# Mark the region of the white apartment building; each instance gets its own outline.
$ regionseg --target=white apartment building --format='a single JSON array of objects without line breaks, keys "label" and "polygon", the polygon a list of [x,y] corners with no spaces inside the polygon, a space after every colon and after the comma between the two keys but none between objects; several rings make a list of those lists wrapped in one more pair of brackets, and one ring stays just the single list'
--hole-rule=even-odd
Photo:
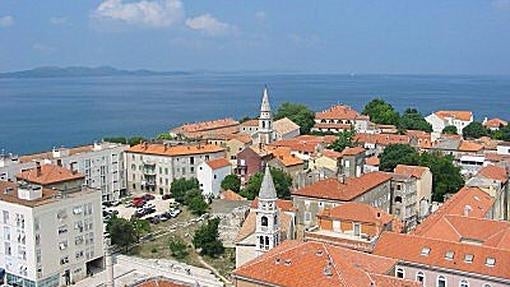
[{"label": "white apartment building", "polygon": [[208,144],[178,145],[174,145],[154,143],[144,143],[134,146],[126,150],[127,174],[127,185],[129,193],[157,192],[160,194],[169,193],[171,184],[175,179],[184,178],[196,178],[198,165],[206,161],[218,158],[226,158],[225,149],[216,145]]},{"label": "white apartment building", "polygon": [[88,273],[103,267],[103,226],[101,210],[101,197],[99,191],[86,188],[80,191],[67,193],[49,189],[45,189],[38,185],[18,184],[12,182],[0,181],[0,267],[5,273],[5,282],[11,286],[36,287],[55,287],[69,285],[86,277]]},{"label": "white apartment building", "polygon": [[425,117],[425,120],[432,125],[433,132],[437,134],[441,134],[444,128],[448,126],[456,126],[458,134],[462,134],[463,128],[473,122],[473,113],[470,111],[437,111]]},{"label": "white apartment building", "polygon": [[9,180],[14,181],[17,174],[27,169],[36,167],[36,163],[46,164],[53,163],[85,175],[85,184],[90,187],[101,190],[103,202],[114,201],[119,199],[126,192],[126,166],[124,160],[124,152],[130,146],[116,143],[101,142],[85,146],[70,148],[55,148],[48,152],[22,156],[6,155],[0,156],[0,180]]},{"label": "white apartment building", "polygon": [[225,158],[218,158],[201,163],[198,167],[197,174],[197,178],[199,182],[202,193],[205,197],[219,197],[220,192],[221,188],[221,183],[226,176],[232,173],[232,166],[229,160]]},{"label": "white apartment building", "polygon": [[344,131],[353,129],[357,132],[362,133],[366,133],[372,130],[371,124],[368,116],[359,114],[358,112],[351,107],[346,105],[335,105],[327,109],[316,113],[315,116],[315,123],[311,131],[313,132],[338,133]]}]

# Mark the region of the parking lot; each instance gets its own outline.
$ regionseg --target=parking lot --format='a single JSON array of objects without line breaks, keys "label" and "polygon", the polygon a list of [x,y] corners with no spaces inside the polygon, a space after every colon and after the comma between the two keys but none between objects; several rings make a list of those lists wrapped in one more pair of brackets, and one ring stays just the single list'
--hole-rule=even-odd
[{"label": "parking lot", "polygon": [[[170,210],[170,205],[175,202],[173,199],[169,199],[163,200],[161,195],[154,195],[154,199],[146,201],[144,205],[145,209],[156,209],[154,211],[138,218],[145,219],[150,218],[155,216],[160,215]],[[129,219],[136,213],[137,209],[142,209],[133,206],[131,200],[117,206],[106,207],[103,209],[108,212],[112,211],[117,213],[117,217],[126,218],[124,219]]]}]

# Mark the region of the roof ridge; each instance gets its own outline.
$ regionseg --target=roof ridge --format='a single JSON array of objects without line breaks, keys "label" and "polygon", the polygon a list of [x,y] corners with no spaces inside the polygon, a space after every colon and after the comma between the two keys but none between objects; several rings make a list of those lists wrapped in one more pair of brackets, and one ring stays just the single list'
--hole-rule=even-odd
[{"label": "roof ridge", "polygon": [[[441,219],[445,220],[446,222],[453,230],[460,238],[463,238],[462,235],[448,219],[448,218],[445,217],[447,216],[443,216]],[[440,221],[439,219],[438,223]]]},{"label": "roof ridge", "polygon": [[320,243],[324,249],[328,258],[328,260],[331,264],[336,273],[337,277],[337,280],[344,286],[348,286],[347,282],[345,280],[342,275],[343,273],[337,268],[336,263],[333,259],[332,261],[332,257],[329,251],[328,246],[324,243]]},{"label": "roof ridge", "polygon": [[[299,243],[294,240],[288,240],[289,245],[291,241],[294,245],[289,248],[284,249],[274,254],[265,253],[244,264],[235,270],[237,270],[244,269],[261,261],[266,259],[270,259],[287,252],[292,250],[295,249],[301,245]],[[283,246],[281,245],[280,245],[276,247]],[[310,243],[312,242],[307,242]]]}]

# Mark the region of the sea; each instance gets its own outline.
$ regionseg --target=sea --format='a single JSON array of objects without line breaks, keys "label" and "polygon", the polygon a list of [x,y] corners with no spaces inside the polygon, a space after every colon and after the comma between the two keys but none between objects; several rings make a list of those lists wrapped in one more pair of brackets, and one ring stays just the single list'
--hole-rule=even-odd
[{"label": "sea", "polygon": [[510,119],[510,76],[470,76],[466,75],[450,76],[426,75],[354,75],[308,74],[240,73],[199,73],[195,74],[164,76],[130,76],[0,79],[0,151],[24,154],[48,150],[53,147],[82,145],[111,136],[140,136],[151,137],[183,123],[228,117],[239,118],[246,116],[257,116],[263,88],[267,85],[273,110],[283,102],[302,103],[317,111],[339,103],[347,104],[360,111],[367,102],[376,97],[383,98],[401,112],[408,107],[415,107],[425,115],[437,109],[458,109],[474,111],[476,120],[483,120],[485,116]]}]

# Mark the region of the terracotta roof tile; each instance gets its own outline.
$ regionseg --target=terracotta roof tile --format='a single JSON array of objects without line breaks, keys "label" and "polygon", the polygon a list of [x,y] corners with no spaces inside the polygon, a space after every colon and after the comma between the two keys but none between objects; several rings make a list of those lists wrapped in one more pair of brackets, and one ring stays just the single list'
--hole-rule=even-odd
[{"label": "terracotta roof tile", "polygon": [[462,140],[458,148],[459,151],[470,152],[478,152],[482,150],[484,146],[481,144],[474,142],[476,141]]},{"label": "terracotta roof tile", "polygon": [[215,120],[198,122],[185,124],[176,128],[172,130],[177,133],[182,132],[190,133],[197,132],[206,131],[239,125],[239,122],[231,118],[226,118],[220,119]]},{"label": "terracotta roof tile", "polygon": [[315,118],[320,120],[321,119],[335,119],[350,120],[354,120],[359,118],[364,119],[369,119],[367,118],[369,117],[360,115],[358,112],[351,107],[346,105],[335,105],[323,111],[315,113]]},{"label": "terracotta roof tile", "polygon": [[322,152],[323,155],[330,158],[334,159],[338,159],[342,158],[343,154],[341,152],[337,152],[333,150],[328,149],[324,149]]},{"label": "terracotta roof tile", "polygon": [[503,182],[503,183],[508,181],[509,177],[508,176],[507,170],[503,167],[501,167],[493,165],[488,165],[479,170],[478,175],[480,175],[489,179],[497,180]]},{"label": "terracotta roof tile", "polygon": [[251,119],[246,121],[245,121],[241,123],[241,126],[250,126],[254,127],[252,126],[258,127],[259,123],[259,120],[257,119]]},{"label": "terracotta roof tile", "polygon": [[406,175],[415,177],[419,179],[423,176],[425,172],[430,171],[428,167],[417,166],[405,165],[400,164],[395,167],[394,172],[394,173],[402,175]]},{"label": "terracotta roof tile", "polygon": [[79,173],[74,172],[70,170],[57,165],[49,164],[41,165],[39,170],[38,167],[23,171],[16,176],[17,180],[22,180],[33,183],[43,185],[48,185],[63,182],[83,179],[86,177]]},{"label": "terracotta roof tile", "polygon": [[411,140],[411,137],[407,135],[385,134],[376,134],[358,133],[355,137],[355,141],[362,143],[369,143],[381,145],[386,146],[386,145],[395,144],[409,144]]},{"label": "terracotta roof tile", "polygon": [[308,197],[330,199],[344,201],[348,201],[353,199],[390,180],[392,176],[385,173],[379,172],[373,172],[362,175],[361,177],[355,177],[347,178],[343,184],[337,179],[332,178],[323,180],[303,188],[297,190],[293,192],[293,195]]},{"label": "terracotta roof tile", "polygon": [[367,204],[355,202],[348,202],[335,207],[330,209],[325,209],[317,215],[321,218],[326,218],[342,220],[349,220],[359,222],[374,223],[380,226],[391,223],[394,219],[393,216],[380,209],[371,206]]},{"label": "terracotta roof tile", "polygon": [[315,123],[313,127],[315,128],[322,129],[333,129],[346,130],[350,130],[352,127],[353,126],[349,124],[335,123]]},{"label": "terracotta roof tile", "polygon": [[464,121],[469,121],[472,119],[473,115],[471,111],[463,111],[443,110],[441,111],[436,111],[435,114],[440,118],[444,119],[448,118],[452,118]]},{"label": "terracotta roof tile", "polygon": [[[292,200],[277,199],[276,202],[277,207],[281,210],[291,212],[296,211],[296,209],[293,204]],[[256,197],[252,202],[250,206],[252,207],[250,208],[256,208],[258,204],[258,197]]]},{"label": "terracotta roof tile", "polygon": [[[372,255],[318,242],[308,242],[284,241],[283,243],[270,251],[238,268],[233,273],[234,277],[241,279],[245,278],[266,285],[292,287],[304,287],[315,286],[319,287],[336,286],[370,286],[374,281],[382,284],[373,286],[388,286],[384,283],[393,280],[383,281],[378,278],[374,280],[371,275],[375,273],[379,274],[390,272],[395,264],[395,260]],[[414,285],[393,285],[397,286],[416,286]]]},{"label": "terracotta roof tile", "polygon": [[[419,236],[399,234],[390,232],[385,232],[379,239],[374,250],[374,254],[397,259],[400,261],[409,262],[431,266],[451,269],[478,274],[492,276],[500,278],[510,279],[510,251],[496,248],[441,240]],[[489,266],[486,263],[487,258],[494,258],[495,262],[494,266]],[[473,262],[466,262],[465,255],[473,255]],[[450,260],[445,258],[446,252],[452,252],[453,258]],[[424,251],[424,247],[429,249],[428,256]]]},{"label": "terracotta roof tile", "polygon": [[347,147],[342,151],[342,155],[345,156],[353,156],[365,153],[366,150],[362,147]]},{"label": "terracotta roof tile", "polygon": [[289,139],[285,139],[274,142],[269,146],[280,147],[289,147],[293,151],[305,152],[310,153],[314,153],[319,145],[328,145],[332,143],[336,138],[335,136],[321,136],[304,135]]},{"label": "terracotta roof tile", "polygon": [[214,159],[207,161],[206,160],[206,164],[214,170],[225,167],[230,166],[231,166],[231,163],[225,158],[221,157],[219,158]]},{"label": "terracotta roof tile", "polygon": [[268,148],[276,159],[281,162],[284,166],[289,167],[304,164],[304,161],[297,157],[293,154],[291,152],[291,148],[285,147],[278,147],[274,148],[268,147]]},{"label": "terracotta roof tile", "polygon": [[273,127],[274,131],[281,134],[285,134],[290,132],[296,130],[300,129],[300,126],[295,123],[291,120],[286,117],[283,118],[275,121],[274,120]]},{"label": "terracotta roof tile", "polygon": [[409,280],[405,279],[402,279],[387,275],[375,274],[371,274],[372,279],[375,281],[375,286],[390,287],[420,287],[423,285],[422,284],[416,281]]},{"label": "terracotta roof tile", "polygon": [[375,166],[379,166],[380,162],[380,160],[377,156],[373,156],[366,159],[366,164],[368,165]]},{"label": "terracotta roof tile", "polygon": [[499,118],[488,119],[484,124],[484,126],[491,128],[499,128],[503,126],[507,126],[508,124],[508,122]]},{"label": "terracotta roof tile", "polygon": [[427,217],[413,232],[414,234],[419,235],[424,234],[446,215],[466,215],[466,211],[470,217],[484,218],[486,214],[490,211],[493,205],[494,201],[491,196],[479,188],[475,187],[463,187],[449,199],[445,201],[441,207],[432,214]]},{"label": "terracotta roof tile", "polygon": [[243,201],[248,200],[237,193],[231,190],[227,190],[220,193],[220,199],[222,199],[230,201]]},{"label": "terracotta roof tile", "polygon": [[163,144],[149,143],[145,144],[143,143],[131,147],[125,152],[166,156],[181,156],[199,154],[213,153],[224,152],[226,149],[210,144],[204,144],[186,145],[166,146]]}]

